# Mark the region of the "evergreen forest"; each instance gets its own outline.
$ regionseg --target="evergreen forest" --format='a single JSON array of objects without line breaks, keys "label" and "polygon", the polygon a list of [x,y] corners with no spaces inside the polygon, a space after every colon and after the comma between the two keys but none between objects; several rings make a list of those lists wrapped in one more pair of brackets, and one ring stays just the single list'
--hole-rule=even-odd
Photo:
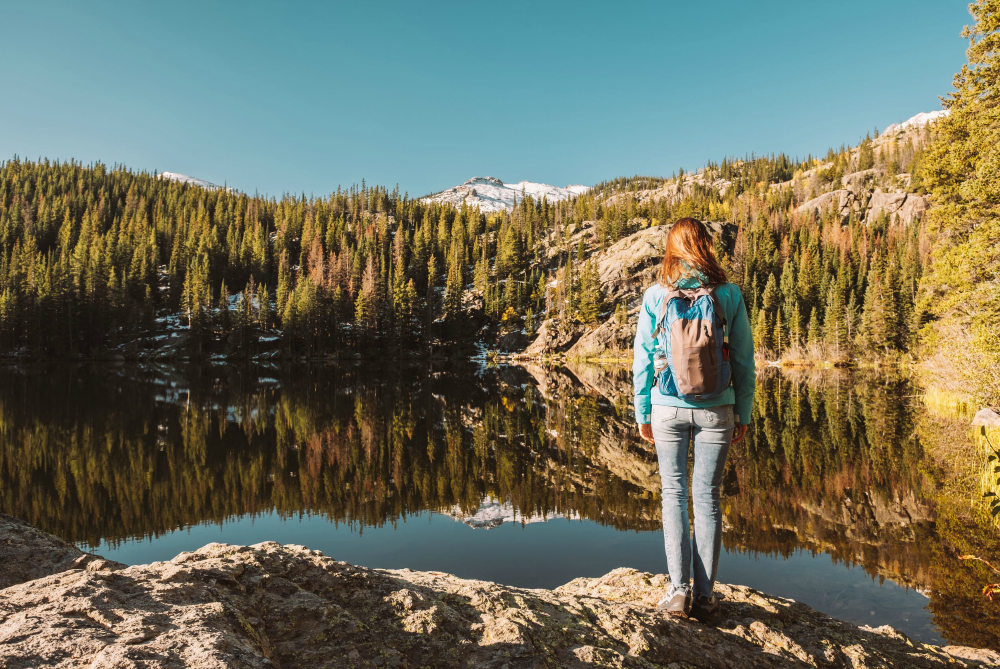
[{"label": "evergreen forest", "polygon": [[[622,197],[651,181],[640,178],[615,180],[571,201],[552,203],[524,197],[513,211],[485,215],[474,209],[424,202],[381,187],[356,186],[324,198],[286,196],[280,200],[182,184],[118,167],[9,160],[0,169],[0,352],[52,357],[129,353],[143,336],[162,336],[171,324],[184,329],[186,352],[193,356],[222,352],[248,357],[271,345],[290,355],[317,355],[373,348],[403,350],[422,344],[458,341],[470,333],[501,333],[515,328],[529,334],[549,317],[590,325],[634,307],[643,285],[617,304],[609,304],[592,260],[610,245],[644,228],[687,216],[723,221],[737,230],[734,248],[718,248],[746,293],[761,350],[776,352],[821,341],[846,354],[861,349],[883,352],[908,351],[915,291],[923,269],[921,226],[902,227],[885,220],[867,223],[830,211],[817,217],[791,214],[796,188],[769,189],[817,160],[794,163],[784,156],[712,163],[704,172],[733,182],[724,197],[710,188],[696,188],[674,201]],[[845,148],[831,154],[819,188],[858,168],[858,151]],[[564,242],[586,221],[596,221],[594,237],[573,247]],[[880,156],[879,166],[888,169],[892,157]],[[544,254],[548,246],[560,250],[552,259]]]}]

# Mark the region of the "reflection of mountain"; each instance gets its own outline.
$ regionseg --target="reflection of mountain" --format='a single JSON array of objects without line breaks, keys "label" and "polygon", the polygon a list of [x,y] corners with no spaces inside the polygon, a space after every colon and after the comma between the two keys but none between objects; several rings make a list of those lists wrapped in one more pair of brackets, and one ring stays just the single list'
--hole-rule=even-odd
[{"label": "reflection of mountain", "polygon": [[[379,526],[422,511],[440,511],[476,527],[560,517],[588,519],[622,529],[659,529],[659,480],[654,451],[638,439],[630,410],[629,370],[612,367],[523,368],[428,370],[423,367],[290,367],[257,371],[226,366],[167,370],[59,367],[43,370],[0,368],[0,509],[72,541],[90,543],[156,535],[180,527],[273,511],[289,515],[305,512],[360,526]],[[928,591],[941,628],[981,630],[971,645],[1000,645],[969,612],[979,605],[974,583],[953,556],[971,551],[968,543],[944,543],[970,533],[932,501],[936,486],[907,396],[915,394],[906,379],[830,373],[816,378],[768,374],[760,376],[756,413],[747,441],[732,449],[723,490],[727,549],[786,556],[799,549],[823,553],[875,575]]]},{"label": "reflection of mountain", "polygon": [[554,512],[542,513],[535,513],[528,515],[520,514],[516,508],[509,502],[501,502],[487,496],[473,513],[464,512],[459,505],[443,513],[475,529],[493,529],[505,523],[519,523],[523,525],[551,520],[559,518],[578,519],[579,516],[571,512],[567,514]]}]

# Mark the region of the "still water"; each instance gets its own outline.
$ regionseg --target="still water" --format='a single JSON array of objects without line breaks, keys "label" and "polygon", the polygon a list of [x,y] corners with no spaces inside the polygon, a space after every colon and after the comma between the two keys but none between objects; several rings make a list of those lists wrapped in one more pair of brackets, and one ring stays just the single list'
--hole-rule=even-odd
[{"label": "still water", "polygon": [[[553,587],[580,576],[598,576],[622,565],[652,572],[665,572],[655,456],[634,434],[627,368],[451,367],[404,366],[158,367],[64,366],[0,368],[0,509],[112,559],[133,564],[166,559],[213,541],[245,545],[267,540],[305,545],[338,559],[366,566],[442,571],[524,587]],[[828,374],[805,378],[762,374],[749,438],[730,453],[724,487],[725,533],[719,579],[797,600],[857,624],[890,625],[921,641],[998,647],[996,620],[983,617],[942,528],[933,470],[920,440],[912,387],[905,379]]]}]

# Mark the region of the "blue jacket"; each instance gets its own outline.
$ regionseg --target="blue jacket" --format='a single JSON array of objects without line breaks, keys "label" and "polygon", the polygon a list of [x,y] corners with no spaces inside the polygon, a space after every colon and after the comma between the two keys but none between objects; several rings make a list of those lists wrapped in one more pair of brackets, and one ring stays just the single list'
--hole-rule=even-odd
[{"label": "blue jacket", "polygon": [[[651,421],[651,405],[693,408],[734,404],[737,423],[750,424],[755,390],[755,368],[753,338],[745,304],[739,288],[733,283],[722,284],[715,290],[728,324],[733,384],[717,397],[709,400],[687,401],[675,396],[661,394],[655,384],[653,358],[658,343],[653,337],[662,301],[668,291],[658,283],[646,290],[639,313],[634,348],[633,375],[635,416],[638,423],[645,424]],[[684,289],[697,288],[701,283],[697,278],[687,277],[678,281],[678,287]],[[660,337],[669,336],[665,331]]]}]

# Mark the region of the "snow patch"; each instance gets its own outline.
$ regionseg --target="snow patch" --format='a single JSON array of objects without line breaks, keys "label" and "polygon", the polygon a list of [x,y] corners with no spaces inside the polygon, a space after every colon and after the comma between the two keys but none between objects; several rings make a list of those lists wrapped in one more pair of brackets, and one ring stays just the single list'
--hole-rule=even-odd
[{"label": "snow patch", "polygon": [[536,200],[547,198],[549,202],[567,200],[590,191],[590,187],[579,185],[570,185],[564,188],[528,181],[522,181],[515,183],[506,183],[494,177],[475,177],[462,184],[423,198],[423,202],[437,202],[451,204],[458,207],[464,202],[471,207],[478,207],[484,213],[512,210],[517,202],[529,195]]},{"label": "snow patch", "polygon": [[[159,176],[164,179],[192,185],[211,190],[222,189],[223,187],[213,183],[183,174],[170,172],[162,172]],[[224,188],[228,192],[233,190],[230,188]]]},{"label": "snow patch", "polygon": [[931,112],[922,112],[901,123],[892,124],[887,127],[883,133],[885,135],[900,132],[909,128],[922,127],[948,115],[950,111],[945,109]]}]

